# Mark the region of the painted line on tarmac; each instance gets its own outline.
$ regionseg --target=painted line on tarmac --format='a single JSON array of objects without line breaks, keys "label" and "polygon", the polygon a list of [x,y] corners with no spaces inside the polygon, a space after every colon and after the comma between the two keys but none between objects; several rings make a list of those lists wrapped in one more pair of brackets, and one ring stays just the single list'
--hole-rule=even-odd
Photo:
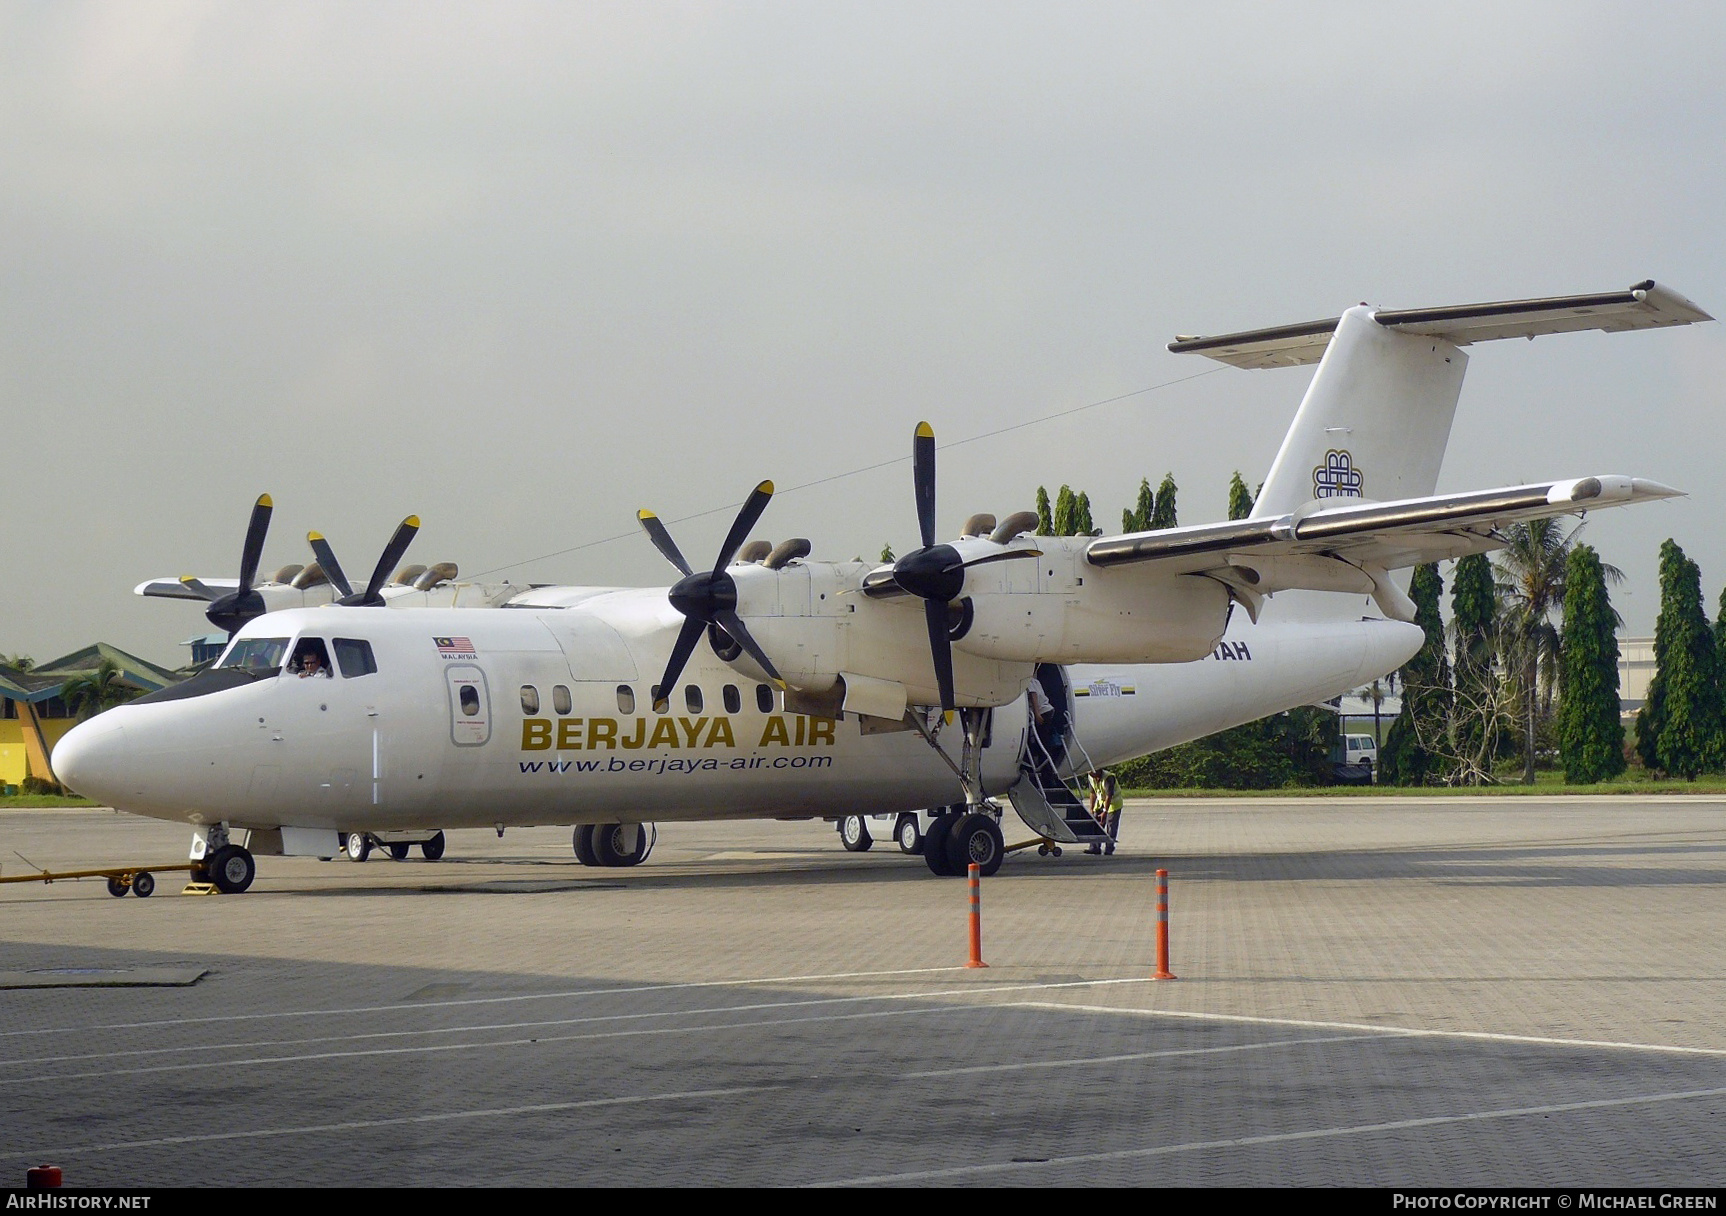
[{"label": "painted line on tarmac", "polygon": [[[952,1004],[926,1008],[793,1019],[619,1031],[474,1042],[317,1052],[220,1060],[192,1059],[169,1064],[73,1073],[52,1073],[33,1076],[0,1078],[0,1087],[51,1082],[133,1076],[226,1067],[292,1063],[378,1056],[443,1053],[596,1039],[694,1033],[705,1030],[746,1029],[750,1027],[930,1013],[953,1013]],[[771,1010],[953,997],[1151,982],[1140,977],[1106,980],[1010,985],[987,989],[969,988],[809,999],[681,1010],[589,1016],[555,1021],[428,1029],[398,1032],[365,1032],[347,1036],[325,1036],[311,1041],[358,1042],[370,1039],[594,1023],[719,1014],[756,1013]],[[232,1049],[299,1045],[301,1041],[261,1042],[235,1044]],[[183,1052],[204,1050],[194,1043],[162,1050]],[[1007,1003],[988,1001],[979,1004],[990,1006]]]},{"label": "painted line on tarmac", "polygon": [[[377,1119],[221,1133],[208,1133],[35,1151],[67,1155],[228,1140],[323,1133],[470,1118],[523,1116],[643,1102],[732,1096],[786,1089],[790,1082],[650,1096],[632,1096]],[[1296,1046],[1348,1042],[1381,1036],[1362,1035],[1344,1036],[1333,1035],[1253,1043],[1111,1055],[915,1071],[887,1075],[876,1079],[892,1081],[943,1079],[966,1074],[1010,1072],[1029,1069],[1099,1067],[1128,1062],[1278,1049]],[[689,1033],[697,1030],[735,1029],[900,1016],[929,1013],[950,1014],[948,1006],[926,1009],[881,1011],[825,1017],[760,1021],[720,1026],[657,1029],[568,1036],[561,1040],[529,1040],[543,1042]],[[855,1075],[801,1077],[802,1083],[865,1079]],[[219,1067],[223,1064],[193,1065],[192,1067]],[[235,1064],[257,1061],[229,1061]]]},{"label": "painted line on tarmac", "polygon": [[1306,1045],[1355,1042],[1368,1039],[1394,1038],[1398,1036],[1364,1034],[1360,1035],[1331,1035],[1199,1048],[1170,1049],[1105,1056],[1014,1062],[1005,1064],[962,1066],[897,1074],[895,1080],[933,1079],[976,1074],[987,1074],[1144,1061],[1148,1060],[1247,1052]]},{"label": "painted line on tarmac", "polygon": [[1047,1169],[1209,1151],[1387,1133],[1451,1125],[1685,1101],[1726,1096],[1726,1088],[1713,1088],[1535,1106],[1497,1109],[1359,1125],[1325,1128],[1057,1157],[1041,1161],[1015,1161],[866,1176],[807,1184],[816,1187],[889,1185],[1026,1170]]},{"label": "painted line on tarmac", "polygon": [[518,1116],[673,1101],[710,1099],[765,1092],[780,1088],[777,1084],[688,1091],[653,1095],[637,1095],[364,1120],[355,1120],[316,1125],[197,1134],[66,1148],[57,1151],[67,1154],[104,1152],[191,1144],[349,1131],[470,1119]]},{"label": "painted line on tarmac", "polygon": [[828,981],[953,972],[966,969],[961,965],[938,967],[684,982],[483,997],[326,1009],[297,1010],[165,1019],[137,1022],[0,1031],[0,1038],[149,1028],[304,1017],[336,1016],[380,1012],[390,1013],[426,1009],[474,1006],[543,1000],[725,987]]},{"label": "painted line on tarmac", "polygon": [[1712,1058],[1726,1057],[1726,1049],[1610,1040],[1597,1040],[1478,1031],[1450,1030],[1336,1021],[1326,1021],[1166,1010],[1156,1010],[1056,1002],[1006,1002],[1011,1006],[1117,1014],[1141,1017],[1317,1029],[1375,1031],[1384,1036],[1439,1038],[1545,1046],[1573,1047],[1701,1056]]}]

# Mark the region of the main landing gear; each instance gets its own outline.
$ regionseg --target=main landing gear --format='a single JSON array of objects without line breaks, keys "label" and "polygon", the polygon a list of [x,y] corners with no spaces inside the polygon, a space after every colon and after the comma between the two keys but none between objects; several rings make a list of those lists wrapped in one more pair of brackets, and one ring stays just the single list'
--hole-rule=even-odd
[{"label": "main landing gear", "polygon": [[930,871],[938,876],[966,876],[970,864],[977,864],[982,877],[992,876],[999,870],[1005,855],[1004,839],[999,825],[998,814],[985,807],[977,809],[962,807],[948,808],[933,820],[922,841],[922,855]]},{"label": "main landing gear", "polygon": [[956,711],[963,736],[961,762],[957,766],[935,740],[940,724],[931,731],[917,710],[909,711],[907,718],[959,779],[966,802],[945,809],[932,823],[922,839],[922,855],[931,872],[939,876],[966,876],[970,864],[977,864],[983,877],[997,873],[1005,855],[999,808],[984,798],[981,781],[982,736],[989,710],[980,708],[961,708]]},{"label": "main landing gear", "polygon": [[622,824],[581,825],[574,829],[573,845],[576,858],[584,866],[616,868],[636,866],[647,858],[657,840],[656,827],[652,824]]}]

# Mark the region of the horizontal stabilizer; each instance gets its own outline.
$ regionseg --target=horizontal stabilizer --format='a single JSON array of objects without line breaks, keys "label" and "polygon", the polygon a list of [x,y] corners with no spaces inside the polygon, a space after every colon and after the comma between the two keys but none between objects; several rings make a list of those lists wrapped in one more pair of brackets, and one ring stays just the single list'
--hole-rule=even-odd
[{"label": "horizontal stabilizer", "polygon": [[[1677,293],[1648,279],[1624,291],[1404,310],[1377,309],[1372,318],[1383,328],[1405,333],[1441,338],[1459,347],[1489,340],[1591,330],[1612,332],[1682,325],[1713,319],[1710,315]],[[1334,318],[1216,336],[1180,336],[1167,347],[1172,353],[1199,353],[1236,367],[1254,369],[1318,363],[1341,318]]]},{"label": "horizontal stabilizer", "polygon": [[[202,602],[209,598],[187,584],[183,578],[155,578],[134,587],[134,594],[141,596],[182,599]],[[233,593],[238,587],[238,580],[233,578],[211,578],[192,581],[224,594]]]}]

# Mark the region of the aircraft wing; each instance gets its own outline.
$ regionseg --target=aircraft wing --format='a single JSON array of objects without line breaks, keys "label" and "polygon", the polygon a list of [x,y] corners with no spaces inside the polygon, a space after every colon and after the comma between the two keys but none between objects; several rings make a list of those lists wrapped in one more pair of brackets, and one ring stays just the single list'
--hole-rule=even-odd
[{"label": "aircraft wing", "polygon": [[[186,586],[180,578],[156,578],[141,583],[134,588],[134,594],[141,596],[182,599],[205,602],[206,597]],[[223,594],[237,590],[239,581],[235,578],[211,578],[198,580],[204,586]]]},{"label": "aircraft wing", "polygon": [[1503,547],[1499,531],[1510,524],[1599,508],[1680,496],[1682,492],[1650,480],[1612,475],[1386,502],[1362,502],[1326,507],[1315,501],[1289,514],[1099,538],[1085,551],[1090,564],[1105,567],[1150,562],[1159,573],[1208,575],[1229,584],[1257,615],[1255,597],[1287,588],[1374,594],[1389,616],[1411,620],[1412,607],[1386,577],[1386,571]]}]

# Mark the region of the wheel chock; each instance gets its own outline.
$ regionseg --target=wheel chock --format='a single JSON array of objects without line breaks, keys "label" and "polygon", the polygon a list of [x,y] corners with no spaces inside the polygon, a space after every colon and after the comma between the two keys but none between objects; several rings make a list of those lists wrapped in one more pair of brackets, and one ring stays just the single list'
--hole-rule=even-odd
[{"label": "wheel chock", "polygon": [[219,888],[213,883],[207,882],[190,882],[184,888],[180,894],[194,896],[207,896],[220,894]]}]

